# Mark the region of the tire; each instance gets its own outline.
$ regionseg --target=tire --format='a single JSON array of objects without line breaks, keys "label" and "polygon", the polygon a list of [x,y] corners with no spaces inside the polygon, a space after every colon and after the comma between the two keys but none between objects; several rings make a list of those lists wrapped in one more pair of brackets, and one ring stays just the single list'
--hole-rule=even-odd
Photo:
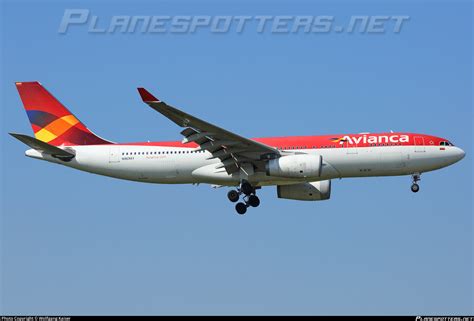
[{"label": "tire", "polygon": [[414,183],[413,185],[412,183],[411,190],[412,192],[416,193],[418,192],[420,188],[418,184]]},{"label": "tire", "polygon": [[238,192],[235,190],[230,190],[227,194],[228,199],[232,202],[236,202],[238,201],[240,196]]},{"label": "tire", "polygon": [[254,190],[250,183],[246,182],[244,182],[241,186],[241,190],[245,195],[249,195],[253,193],[254,191]]},{"label": "tire", "polygon": [[253,207],[258,207],[260,205],[260,201],[258,197],[255,195],[250,195],[248,199],[248,204]]},{"label": "tire", "polygon": [[246,213],[247,209],[247,208],[246,204],[245,204],[241,202],[240,202],[236,204],[235,208],[238,214],[242,215]]}]

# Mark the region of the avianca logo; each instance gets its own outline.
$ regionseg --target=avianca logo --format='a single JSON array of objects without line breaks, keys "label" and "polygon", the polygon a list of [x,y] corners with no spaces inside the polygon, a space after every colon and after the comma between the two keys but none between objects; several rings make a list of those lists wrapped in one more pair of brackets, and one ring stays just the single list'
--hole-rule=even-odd
[{"label": "avianca logo", "polygon": [[398,143],[409,142],[409,135],[392,135],[388,136],[384,135],[372,136],[363,135],[358,137],[350,136],[346,136],[348,135],[338,138],[331,138],[331,142],[336,143],[343,144],[344,142],[348,142],[348,144],[373,144],[394,143]]},{"label": "avianca logo", "polygon": [[331,141],[334,143],[338,143],[342,144],[346,141],[348,140],[344,138],[349,136],[343,136],[345,137],[337,138],[331,138]]}]

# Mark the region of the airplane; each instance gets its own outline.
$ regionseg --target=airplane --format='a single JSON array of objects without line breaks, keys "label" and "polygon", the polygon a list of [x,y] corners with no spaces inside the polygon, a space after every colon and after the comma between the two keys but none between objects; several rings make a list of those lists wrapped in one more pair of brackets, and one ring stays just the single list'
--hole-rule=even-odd
[{"label": "airplane", "polygon": [[411,190],[416,193],[420,188],[418,183],[423,173],[439,169],[458,162],[465,156],[465,152],[447,139],[430,135],[400,132],[347,134],[339,135],[276,137],[249,139],[193,116],[160,100],[143,88],[138,88],[142,101],[182,128],[183,141],[117,143],[101,138],[91,131],[37,81],[31,82],[16,82],[16,86],[34,132],[34,137],[22,134],[9,133],[14,137],[30,147],[24,154],[29,157],[62,165],[91,173],[132,181],[165,184],[210,184],[216,187],[232,187],[227,196],[230,201],[236,203],[235,208],[238,214],[245,214],[249,207],[259,207],[260,201],[256,194],[257,190],[266,186],[276,186],[278,198],[305,201],[329,200],[331,193],[331,180],[352,177],[365,177],[411,175],[412,181]]}]

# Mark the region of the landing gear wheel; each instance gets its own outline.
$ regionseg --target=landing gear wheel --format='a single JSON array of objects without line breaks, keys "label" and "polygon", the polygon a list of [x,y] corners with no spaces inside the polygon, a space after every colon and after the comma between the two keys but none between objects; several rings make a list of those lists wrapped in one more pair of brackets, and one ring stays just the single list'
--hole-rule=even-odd
[{"label": "landing gear wheel", "polygon": [[238,214],[242,215],[246,213],[247,209],[247,205],[241,202],[240,202],[236,204],[235,208]]},{"label": "landing gear wheel", "polygon": [[245,181],[245,182],[242,183],[240,188],[241,192],[245,194],[245,195],[249,195],[253,193],[254,191],[254,189],[251,184]]},{"label": "landing gear wheel", "polygon": [[411,187],[412,192],[416,193],[418,192],[420,188],[418,184],[416,183],[419,182],[421,179],[421,173],[416,173],[412,174],[412,181],[413,183]]},{"label": "landing gear wheel", "polygon": [[230,190],[227,194],[228,199],[232,202],[237,202],[239,199],[239,193],[235,190]]},{"label": "landing gear wheel", "polygon": [[250,195],[247,202],[250,206],[254,207],[258,207],[260,205],[260,201],[258,197],[255,195]]}]

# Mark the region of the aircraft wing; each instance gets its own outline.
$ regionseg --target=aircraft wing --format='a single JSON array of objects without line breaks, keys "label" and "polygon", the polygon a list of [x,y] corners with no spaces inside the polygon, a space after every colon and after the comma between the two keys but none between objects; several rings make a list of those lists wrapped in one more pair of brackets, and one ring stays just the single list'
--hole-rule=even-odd
[{"label": "aircraft wing", "polygon": [[250,163],[254,165],[256,169],[264,170],[265,161],[272,158],[279,157],[280,153],[278,150],[270,146],[246,138],[200,119],[169,105],[155,97],[143,88],[138,88],[142,100],[155,110],[162,114],[179,126],[186,128],[180,133],[184,136],[183,143],[188,143],[195,142],[200,146],[201,150],[205,150],[211,153],[213,158],[219,158],[227,172],[230,174],[239,170],[242,163]]}]

